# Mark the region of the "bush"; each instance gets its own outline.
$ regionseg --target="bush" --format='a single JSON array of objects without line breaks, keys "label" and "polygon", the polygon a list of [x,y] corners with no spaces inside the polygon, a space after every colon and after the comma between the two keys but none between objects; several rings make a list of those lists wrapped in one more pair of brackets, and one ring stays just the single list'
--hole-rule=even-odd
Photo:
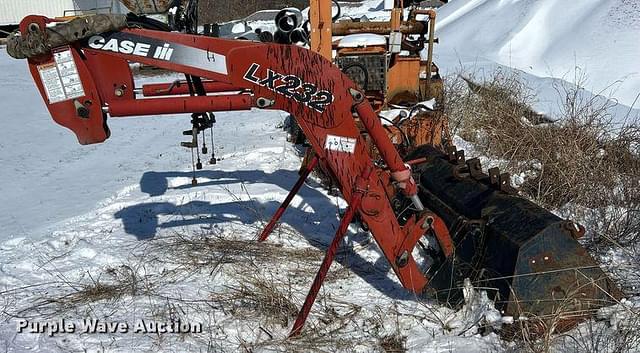
[{"label": "bush", "polygon": [[515,74],[496,71],[492,76],[480,83],[462,76],[449,80],[446,89],[445,105],[455,133],[473,144],[480,153],[502,161],[509,173],[526,176],[520,187],[521,193],[539,204],[573,218],[588,225],[591,243],[612,242],[624,245],[640,241],[640,181],[638,147],[640,143],[640,129],[635,118],[622,123],[615,123],[609,112],[615,103],[603,97],[586,94],[579,84],[557,84],[556,89],[562,99],[561,113],[557,122],[553,122],[529,108],[535,96],[520,77]]}]

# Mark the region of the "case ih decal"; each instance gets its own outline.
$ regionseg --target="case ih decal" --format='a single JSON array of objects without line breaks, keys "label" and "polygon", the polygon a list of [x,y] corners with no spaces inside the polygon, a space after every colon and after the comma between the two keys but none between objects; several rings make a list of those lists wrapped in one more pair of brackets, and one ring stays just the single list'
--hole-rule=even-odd
[{"label": "case ih decal", "polygon": [[150,57],[156,59],[169,61],[174,51],[167,42],[160,46],[138,41],[115,38],[105,39],[103,36],[97,35],[90,38],[88,42],[89,47],[102,50],[125,54],[131,54],[139,56]]}]

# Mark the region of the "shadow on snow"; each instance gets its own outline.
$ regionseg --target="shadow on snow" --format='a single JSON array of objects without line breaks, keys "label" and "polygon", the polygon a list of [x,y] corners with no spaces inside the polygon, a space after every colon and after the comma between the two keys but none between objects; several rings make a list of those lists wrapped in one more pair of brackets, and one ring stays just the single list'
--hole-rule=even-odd
[{"label": "shadow on snow", "polygon": [[[212,203],[205,201],[193,201],[180,205],[169,202],[154,202],[137,204],[125,208],[116,213],[115,217],[122,220],[126,232],[136,236],[139,240],[152,239],[159,229],[174,228],[200,225],[204,230],[214,228],[219,224],[231,222],[255,226],[255,239],[266,223],[280,205],[278,200],[263,202],[252,200],[240,200],[223,203]],[[312,245],[324,252],[334,235],[339,221],[337,217],[337,207],[327,195],[304,183],[298,194],[303,200],[303,204],[289,207],[280,221],[293,228]],[[410,300],[414,297],[397,282],[390,278],[393,274],[385,257],[381,255],[375,263],[370,262],[355,252],[351,245],[358,242],[368,242],[369,234],[347,235],[348,245],[343,244],[336,260],[369,283],[379,291],[394,299]],[[295,171],[279,170],[272,173],[266,173],[262,171],[236,171],[230,172],[214,170],[215,171],[199,171],[197,175],[200,179],[207,178],[211,181],[201,182],[197,186],[183,185],[171,189],[202,188],[215,185],[222,186],[238,183],[262,183],[275,185],[289,191],[299,176]],[[169,188],[169,179],[178,177],[191,178],[191,172],[145,172],[140,181],[141,190],[151,196],[164,195]],[[161,215],[171,216],[170,220],[160,223]],[[309,206],[314,211],[303,211]]]}]

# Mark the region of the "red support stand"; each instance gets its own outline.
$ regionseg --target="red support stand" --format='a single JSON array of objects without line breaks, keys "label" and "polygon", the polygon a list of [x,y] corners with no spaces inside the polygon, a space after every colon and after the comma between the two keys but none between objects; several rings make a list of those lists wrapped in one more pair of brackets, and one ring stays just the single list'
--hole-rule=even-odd
[{"label": "red support stand", "polygon": [[270,221],[264,229],[258,239],[259,242],[266,240],[271,233],[289,205],[293,198],[298,192],[302,186],[309,175],[316,166],[319,160],[317,156],[314,156],[309,163],[303,172],[300,176],[296,183],[283,202],[275,213]]},{"label": "red support stand", "polygon": [[289,337],[298,336],[301,332],[323,282],[334,259],[340,244],[345,235],[352,220],[359,208],[363,197],[366,192],[368,179],[371,173],[370,166],[362,175],[358,177],[350,203],[342,219],[338,229],[329,247],[318,272],[311,287],[303,305],[296,319]]}]

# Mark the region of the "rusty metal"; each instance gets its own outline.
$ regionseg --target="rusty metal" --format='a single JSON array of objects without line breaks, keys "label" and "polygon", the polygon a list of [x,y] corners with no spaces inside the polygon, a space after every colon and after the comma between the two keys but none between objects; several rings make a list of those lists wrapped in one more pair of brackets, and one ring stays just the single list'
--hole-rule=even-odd
[{"label": "rusty metal", "polygon": [[564,224],[565,229],[570,232],[573,238],[577,240],[582,238],[586,234],[586,230],[585,227],[572,221],[566,221]]},{"label": "rusty metal", "polygon": [[598,308],[614,303],[624,295],[614,283],[598,266],[596,262],[576,240],[585,228],[560,218],[527,200],[504,192],[497,185],[509,178],[493,168],[490,174],[496,186],[487,178],[471,178],[457,179],[453,176],[458,165],[451,163],[448,156],[432,148],[424,147],[412,154],[411,158],[427,158],[427,162],[415,166],[416,172],[420,174],[421,196],[425,205],[443,219],[452,232],[456,256],[445,262],[433,275],[430,282],[436,297],[451,304],[459,303],[462,299],[460,289],[465,278],[470,278],[475,286],[495,289],[489,291],[505,314],[542,316],[549,315],[562,306],[569,311],[577,313],[574,317],[562,321],[565,329],[586,318]]},{"label": "rusty metal", "polygon": [[477,180],[479,180],[483,179],[487,177],[487,175],[483,173],[480,159],[478,158],[474,158],[467,160],[467,162],[466,162],[469,172],[470,175]]},{"label": "rusty metal", "polygon": [[311,45],[311,50],[315,51],[330,61],[332,56],[332,12],[332,5],[330,0],[310,0],[309,20],[311,27],[310,35]]},{"label": "rusty metal", "polygon": [[409,19],[412,20],[416,20],[417,15],[427,15],[429,19],[429,35],[428,42],[427,65],[427,86],[431,85],[431,79],[432,77],[431,73],[433,64],[433,59],[434,43],[436,43],[435,33],[436,17],[436,12],[431,9],[414,9],[410,12]]},{"label": "rusty metal", "polygon": [[[352,34],[368,33],[384,35],[388,35],[393,31],[390,22],[375,21],[369,22],[353,22],[345,21],[334,23],[332,26],[333,35],[338,36],[344,36]],[[425,23],[418,21],[404,21],[400,24],[399,31],[404,34],[426,34],[428,31],[428,27]]]},{"label": "rusty metal", "polygon": [[412,102],[416,102],[420,101],[419,83],[420,79],[420,72],[421,64],[419,59],[414,57],[403,57],[397,56],[394,62],[394,65],[389,68],[386,77],[387,81],[386,100],[387,104],[394,104],[403,103],[408,101]]}]

